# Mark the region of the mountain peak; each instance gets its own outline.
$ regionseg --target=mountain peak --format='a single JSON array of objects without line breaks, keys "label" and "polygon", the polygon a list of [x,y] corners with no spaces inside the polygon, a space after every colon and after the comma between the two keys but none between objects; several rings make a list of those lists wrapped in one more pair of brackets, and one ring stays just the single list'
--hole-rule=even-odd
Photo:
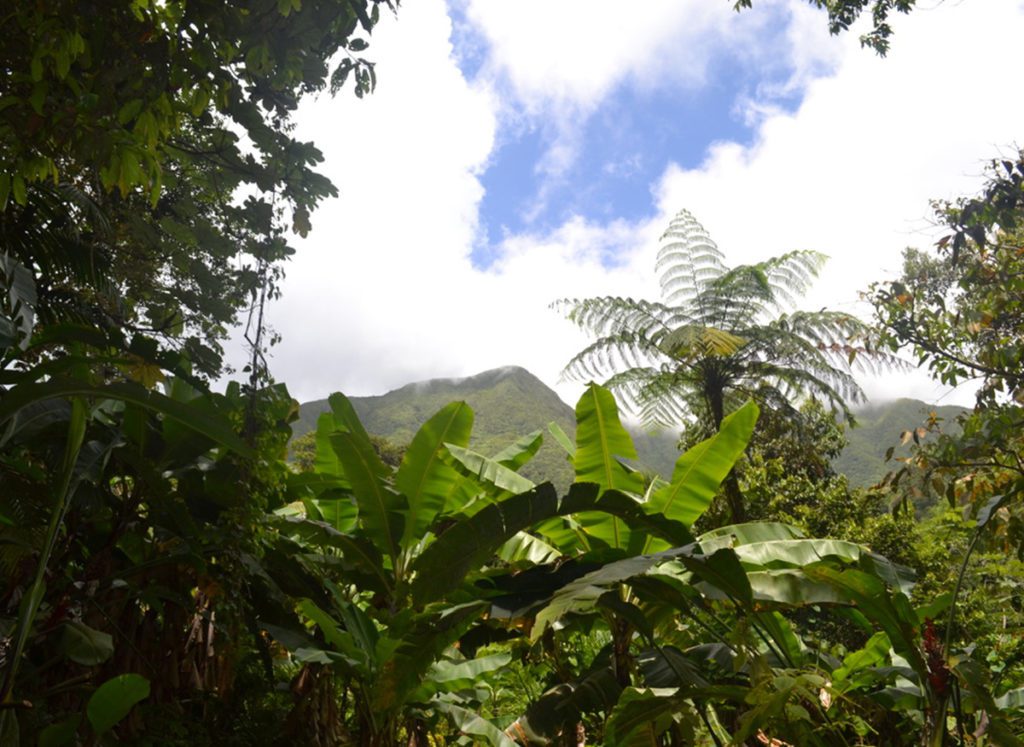
[{"label": "mountain peak", "polygon": [[468,377],[435,378],[412,383],[387,394],[410,391],[419,394],[438,392],[447,392],[455,396],[466,393],[489,389],[504,382],[511,382],[521,388],[551,390],[539,379],[526,369],[519,366],[510,365],[488,370]]}]

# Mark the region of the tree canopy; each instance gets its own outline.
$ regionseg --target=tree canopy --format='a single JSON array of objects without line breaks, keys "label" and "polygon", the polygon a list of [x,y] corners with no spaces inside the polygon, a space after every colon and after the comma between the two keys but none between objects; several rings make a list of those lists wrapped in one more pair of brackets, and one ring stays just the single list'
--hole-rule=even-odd
[{"label": "tree canopy", "polygon": [[301,96],[326,89],[336,90],[351,78],[360,97],[374,87],[373,64],[359,56],[380,13],[376,0],[233,3],[135,0],[129,3],[76,3],[17,4],[1,18],[0,94],[0,250],[32,270],[36,283],[40,321],[74,321],[118,335],[137,333],[183,354],[199,374],[216,375],[222,367],[219,341],[262,286],[272,296],[282,261],[291,254],[285,232],[308,233],[312,209],[336,190],[314,167],[322,158],[315,145],[294,138],[290,118]]}]

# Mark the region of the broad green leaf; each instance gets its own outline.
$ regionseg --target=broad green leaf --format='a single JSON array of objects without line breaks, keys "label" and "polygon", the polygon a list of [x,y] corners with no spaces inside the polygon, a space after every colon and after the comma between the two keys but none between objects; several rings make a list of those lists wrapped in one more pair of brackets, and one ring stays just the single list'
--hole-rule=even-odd
[{"label": "broad green leaf", "polygon": [[86,707],[86,715],[94,731],[98,734],[103,734],[118,724],[131,710],[135,704],[148,697],[150,693],[150,684],[148,679],[137,674],[122,674],[107,680],[91,695]]},{"label": "broad green leaf", "polygon": [[514,494],[528,491],[535,487],[534,483],[497,461],[486,457],[472,450],[452,444],[445,444],[451,457],[451,464],[458,472],[479,482]]},{"label": "broad green leaf", "polygon": [[505,730],[522,744],[536,745],[557,744],[557,735],[569,733],[581,719],[584,713],[610,712],[621,696],[622,690],[609,666],[598,666],[574,681],[561,683],[550,688],[528,706],[525,712]]},{"label": "broad green leaf", "polygon": [[503,668],[511,661],[511,655],[507,652],[477,658],[455,661],[446,658],[436,662],[429,668],[423,684],[414,695],[414,700],[427,700],[437,692],[456,692],[474,687],[486,682],[485,675]]},{"label": "broad green leaf", "polygon": [[330,415],[337,430],[346,430],[361,440],[369,442],[369,436],[350,401],[343,393],[333,393],[328,399],[330,407]]},{"label": "broad green leaf", "polygon": [[327,582],[335,599],[335,607],[346,629],[353,638],[360,650],[367,652],[375,651],[380,635],[375,624],[359,605],[343,597],[335,585]]},{"label": "broad green leaf", "polygon": [[566,453],[570,459],[575,459],[576,447],[574,442],[565,432],[558,423],[553,421],[548,424],[548,429],[555,441]]},{"label": "broad green leaf", "polygon": [[709,554],[723,547],[734,547],[751,543],[804,538],[803,534],[797,527],[777,522],[751,522],[743,524],[725,526],[702,534],[697,538],[704,552]]},{"label": "broad green leaf", "polygon": [[952,600],[952,591],[947,591],[939,594],[927,604],[917,608],[915,611],[919,624],[924,624],[927,619],[935,620],[950,607]]},{"label": "broad green leaf", "polygon": [[[848,600],[831,585],[808,578],[800,568],[754,571],[747,571],[747,578],[750,585],[753,599],[758,602],[768,602],[793,607],[797,607],[820,604],[847,604]],[[712,597],[717,596],[711,592]]]},{"label": "broad green leaf", "polygon": [[370,439],[349,399],[341,393],[332,393],[328,399],[330,410],[321,414],[318,418],[316,432],[316,472],[343,477],[343,468],[330,442],[330,436],[334,433],[340,431],[351,433],[358,442],[370,443]]},{"label": "broad green leaf", "polygon": [[358,507],[352,496],[348,494],[343,494],[336,497],[325,497],[311,500],[312,505],[321,516],[323,521],[339,532],[350,532],[355,528],[358,522]]},{"label": "broad green leaf", "polygon": [[995,703],[1000,709],[1018,711],[1024,710],[1024,688],[1017,688],[1004,693],[995,699]]},{"label": "broad green leaf", "polygon": [[93,666],[101,663],[110,658],[114,651],[113,639],[109,634],[98,631],[80,622],[72,621],[65,624],[61,642],[61,649],[68,658],[77,663],[86,666]]},{"label": "broad green leaf", "polygon": [[[554,547],[563,555],[568,556],[591,550],[590,539],[572,516],[565,517],[559,516],[541,522],[534,526],[534,531]],[[573,487],[583,484],[576,483]]]},{"label": "broad green leaf", "polygon": [[[38,739],[38,747],[69,747],[76,744],[76,735],[82,720],[81,713],[59,722],[52,724],[41,730]],[[0,743],[6,743],[1,738]]]},{"label": "broad green leaf", "polygon": [[512,470],[517,470],[527,463],[537,452],[543,444],[543,434],[541,430],[537,430],[517,440],[512,444],[500,451],[492,457],[494,461]]},{"label": "broad green leaf", "polygon": [[402,535],[403,501],[390,487],[385,480],[390,471],[380,460],[369,441],[365,440],[350,432],[340,431],[330,435],[330,442],[338,456],[345,474],[350,482],[359,510],[358,521],[368,536],[396,563],[400,553],[400,539]]},{"label": "broad green leaf", "polygon": [[610,547],[627,549],[634,553],[639,553],[641,546],[649,537],[656,537],[668,546],[680,546],[689,544],[694,541],[686,526],[679,522],[659,514],[646,512],[642,503],[632,496],[616,490],[605,490],[599,494],[599,487],[593,483],[574,483],[564,500],[560,513],[572,512],[580,530]]},{"label": "broad green leaf", "polygon": [[796,634],[790,622],[779,612],[773,611],[769,612],[757,612],[752,617],[753,623],[766,632],[774,645],[775,652],[779,655],[783,666],[796,667],[803,664],[804,647],[802,642]]},{"label": "broad green leaf", "polygon": [[[350,489],[350,484],[339,476],[341,470],[340,463],[330,446],[328,437],[325,441],[331,457],[337,466],[335,473],[320,471],[317,467],[314,471],[288,474],[287,479],[287,493],[292,501],[300,501],[304,499],[324,496],[330,499],[329,491],[336,491],[340,489]],[[346,497],[351,500],[351,496],[346,493]]]},{"label": "broad green leaf", "polygon": [[575,521],[580,530],[589,536],[588,546],[593,547],[595,539],[602,546],[618,550],[632,550],[638,552],[639,548],[634,549],[633,545],[640,544],[649,538],[645,535],[635,535],[629,526],[619,518],[611,514],[595,511],[585,511],[574,515]]},{"label": "broad green leaf", "polygon": [[[656,514],[647,513],[634,497],[614,490],[601,492],[599,486],[593,483],[574,483],[560,505],[558,513],[563,516],[570,514],[567,518],[555,518],[541,522],[534,529],[564,555],[570,555],[591,550],[595,539],[603,546],[614,547],[616,540],[644,540],[651,535],[664,539],[670,546],[682,546],[694,541],[685,525]],[[611,517],[617,518],[618,524],[611,523]],[[634,546],[633,552],[640,552]]]},{"label": "broad green leaf", "polygon": [[909,620],[900,605],[896,603],[899,596],[905,598],[901,592],[890,593],[881,579],[862,571],[853,569],[839,570],[827,564],[814,564],[803,569],[810,579],[830,584],[842,592],[857,609],[886,633],[895,652],[904,657],[921,678],[927,677],[927,668],[917,646],[915,632],[916,616],[908,604]]},{"label": "broad green leaf", "polygon": [[634,745],[658,745],[657,735],[661,734],[668,726],[675,714],[684,708],[684,697],[678,688],[639,688],[629,687],[624,690],[610,716],[606,727],[607,733],[605,744],[609,747],[634,747]]},{"label": "broad green leaf", "polygon": [[486,506],[473,516],[455,523],[440,533],[434,542],[426,548],[413,564],[412,596],[416,604],[442,598],[445,594],[461,585],[467,574],[480,567],[506,542],[519,532],[558,513],[559,504],[557,495],[550,483],[544,483],[528,493],[520,494]]},{"label": "broad green leaf", "polygon": [[[482,602],[471,602],[457,606],[438,610],[430,608],[414,618],[408,628],[403,630],[386,660],[382,660],[379,676],[373,684],[369,703],[375,711],[386,713],[406,703],[411,695],[423,681],[430,667],[440,658],[442,653],[451,646],[476,622],[488,606]],[[384,646],[377,645],[377,657],[381,657]],[[382,638],[381,644],[392,644]]]},{"label": "broad green leaf", "polygon": [[295,630],[286,628],[262,621],[258,625],[263,629],[275,640],[290,651],[295,652],[301,649],[312,649],[317,647],[317,642],[303,630]]},{"label": "broad green leaf", "polygon": [[430,703],[431,707],[436,709],[447,716],[455,728],[465,735],[478,738],[473,744],[488,744],[494,747],[517,747],[517,743],[497,727],[478,714],[461,706],[442,700],[435,700]]},{"label": "broad green leaf", "polygon": [[867,551],[855,543],[837,540],[819,539],[792,539],[747,543],[738,545],[733,548],[742,563],[748,568],[801,566],[828,559],[835,559],[848,563],[856,563]]},{"label": "broad green leaf", "polygon": [[652,513],[659,513],[690,526],[702,515],[717,494],[720,485],[748,444],[759,414],[758,407],[752,402],[748,402],[742,407],[725,418],[718,433],[695,446],[679,457],[675,466],[671,483],[657,490],[646,503],[646,510]]},{"label": "broad green leaf", "polygon": [[524,531],[520,531],[505,543],[497,552],[497,556],[505,562],[514,565],[525,563],[532,565],[539,565],[557,560],[561,554],[557,548],[549,544],[542,539]]},{"label": "broad green leaf", "polygon": [[576,410],[577,425],[576,434],[576,451],[574,462],[576,481],[597,483],[602,489],[614,489],[637,493],[643,493],[643,482],[639,473],[628,471],[617,457],[636,460],[637,456],[632,438],[621,424],[614,398],[608,390],[592,383],[577,403]]},{"label": "broad green leaf", "polygon": [[885,632],[878,632],[873,635],[862,648],[848,654],[844,657],[842,666],[833,672],[833,679],[838,682],[846,680],[852,675],[881,663],[887,659],[890,648],[890,642]]},{"label": "broad green leaf", "polygon": [[332,547],[341,551],[343,560],[360,572],[359,583],[370,590],[390,593],[392,585],[391,579],[385,569],[380,549],[367,539],[346,534],[338,531],[326,523],[297,517],[274,517],[269,523],[283,535],[292,538],[303,544],[321,547]]},{"label": "broad green leaf", "polygon": [[538,640],[548,627],[569,614],[594,611],[598,599],[615,586],[638,576],[645,574],[655,566],[665,561],[691,554],[695,549],[694,544],[654,554],[631,557],[609,563],[567,584],[557,591],[547,605],[537,613],[530,635],[532,640]]},{"label": "broad green leaf", "polygon": [[883,580],[889,587],[899,591],[909,598],[916,583],[916,572],[911,568],[898,564],[879,554],[865,550],[857,561],[860,569]]},{"label": "broad green leaf", "polygon": [[330,442],[330,436],[339,430],[336,426],[331,412],[320,413],[318,418],[315,438],[316,450],[314,463],[315,469],[314,474],[330,476],[336,480],[341,479],[344,485],[348,485],[341,462]]},{"label": "broad green leaf", "polygon": [[326,612],[309,599],[303,599],[298,602],[297,608],[301,613],[314,622],[321,631],[327,643],[343,656],[346,662],[350,663],[350,673],[362,677],[371,677],[375,667],[372,658],[372,649],[368,650],[360,647],[351,633],[341,628],[339,624]]},{"label": "broad green leaf", "polygon": [[734,551],[729,548],[722,548],[709,555],[696,555],[691,552],[681,555],[680,560],[685,567],[703,580],[725,593],[727,597],[736,601],[748,609],[752,606],[753,594],[749,580]]},{"label": "broad green leaf", "polygon": [[446,442],[462,448],[468,446],[473,420],[473,411],[463,402],[453,402],[440,410],[421,427],[410,444],[395,475],[395,485],[409,503],[401,545],[407,548],[422,538],[428,528],[445,508],[450,494],[461,478],[455,469],[444,461],[447,454]]},{"label": "broad green leaf", "polygon": [[[614,398],[608,390],[591,383],[578,402],[576,408],[576,446],[574,465],[577,483],[594,483],[604,490],[615,489],[639,494],[643,492],[643,480],[639,474],[628,469],[617,458],[637,459],[637,454],[631,437],[621,424]],[[580,527],[588,534],[613,549],[627,549],[633,539],[632,532],[618,517],[601,513],[580,513],[575,518]]]}]

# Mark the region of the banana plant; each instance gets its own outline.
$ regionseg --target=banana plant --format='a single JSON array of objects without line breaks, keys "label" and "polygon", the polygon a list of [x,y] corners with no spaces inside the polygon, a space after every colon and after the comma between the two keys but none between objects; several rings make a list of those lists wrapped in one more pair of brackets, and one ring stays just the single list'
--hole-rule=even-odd
[{"label": "banana plant", "polygon": [[[577,481],[563,497],[549,484],[533,486],[515,471],[539,447],[540,435],[532,434],[491,458],[468,449],[473,414],[464,403],[452,403],[423,424],[397,468],[391,469],[377,457],[367,433],[346,398],[336,394],[317,428],[316,478],[303,480],[291,509],[276,517],[275,525],[284,536],[339,558],[335,590],[326,606],[307,598],[298,600],[297,612],[319,631],[315,640],[301,630],[297,636],[272,623],[265,627],[303,662],[332,666],[353,692],[360,743],[389,745],[401,729],[413,735],[418,728],[409,714],[424,706],[425,684],[439,661],[452,659],[454,644],[492,612],[495,578],[529,565],[584,556],[596,548],[621,556],[644,545],[677,546],[693,541],[687,529],[660,500],[647,509],[634,474],[616,458],[625,434],[607,391],[591,385],[578,408]],[[438,691],[429,696],[435,710],[445,713],[465,731],[467,703],[455,701],[453,692]],[[324,508],[332,500],[346,504],[329,515],[351,515],[349,527],[329,523]],[[694,473],[718,470],[720,483],[734,456],[726,464],[698,467],[686,462],[686,480]],[[712,479],[706,490],[697,490],[699,501],[710,502],[718,483]],[[495,736],[483,721],[472,720],[474,730]],[[751,410],[735,420],[753,427]],[[299,501],[307,509],[305,515],[295,515]],[[466,667],[482,666],[470,658]]]}]

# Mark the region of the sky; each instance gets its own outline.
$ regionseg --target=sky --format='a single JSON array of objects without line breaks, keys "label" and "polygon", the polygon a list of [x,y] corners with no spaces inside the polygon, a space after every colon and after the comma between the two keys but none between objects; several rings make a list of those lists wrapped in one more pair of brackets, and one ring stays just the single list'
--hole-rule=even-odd
[{"label": "sky", "polygon": [[[271,371],[302,402],[339,391],[358,396],[383,393],[410,382],[434,377],[462,377],[505,365],[525,366],[573,404],[584,384],[560,379],[562,368],[588,338],[549,306],[556,299],[606,295],[658,298],[654,261],[660,235],[674,214],[685,207],[706,227],[731,265],[756,261],[793,249],[818,249],[832,258],[801,306],[869,313],[858,299],[871,283],[896,277],[903,248],[932,246],[937,234],[930,220],[930,201],[978,192],[987,160],[1015,151],[1024,121],[1024,101],[1012,83],[1024,26],[1024,2],[1017,0],[919,0],[917,11],[895,19],[891,52],[883,59],[858,45],[858,31],[830,38],[824,15],[803,0],[760,0],[752,10],[735,13],[729,0],[646,0],[645,4],[576,0],[404,0],[395,18],[384,12],[366,55],[376,62],[377,90],[360,101],[349,92],[306,100],[296,116],[298,138],[315,142],[326,157],[321,169],[341,191],[313,215],[313,230],[288,266],[282,297],[268,309],[270,324],[284,339],[271,350]],[[952,392],[917,372],[861,380],[871,401],[910,396],[944,404],[969,404],[969,391]]]}]

